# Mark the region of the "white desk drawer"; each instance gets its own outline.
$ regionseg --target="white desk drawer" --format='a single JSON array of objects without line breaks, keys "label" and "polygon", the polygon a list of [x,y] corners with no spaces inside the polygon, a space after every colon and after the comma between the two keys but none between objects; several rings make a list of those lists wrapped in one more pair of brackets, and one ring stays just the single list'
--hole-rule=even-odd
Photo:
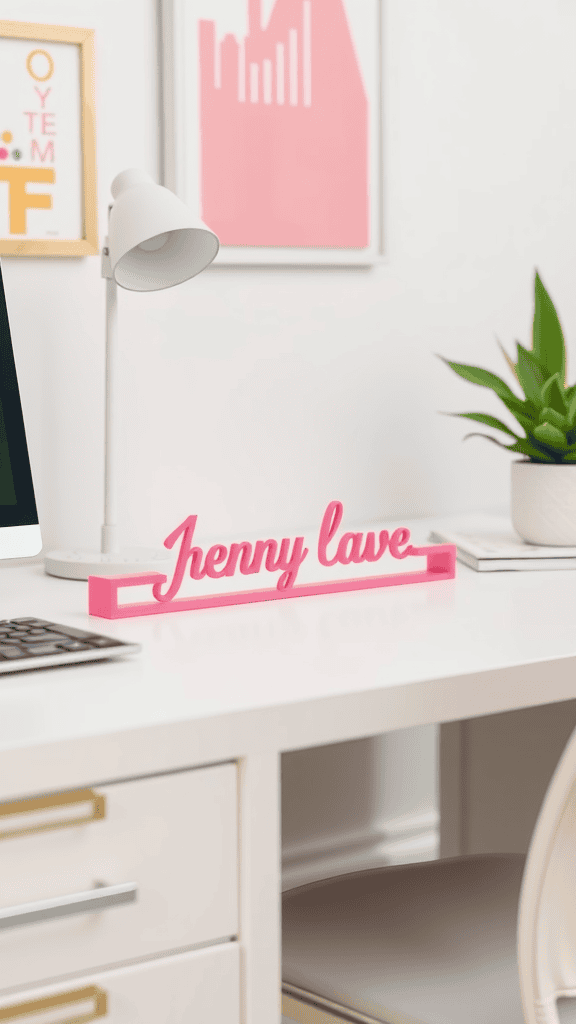
[{"label": "white desk drawer", "polygon": [[[97,798],[105,807],[104,817],[46,830],[46,825],[78,819],[83,808],[73,804],[24,813],[0,814],[0,989],[32,983],[210,941],[237,934],[237,796],[236,765],[229,764],[98,787]],[[136,889],[136,901],[97,910],[93,901],[86,910],[86,897],[98,896],[98,885],[115,886],[130,884]],[[48,900],[57,903],[65,916],[46,920]],[[84,907],[70,907],[69,899],[79,895]],[[40,913],[30,915],[30,904],[40,900]],[[8,834],[39,826],[44,830],[15,835]],[[135,894],[120,892],[120,899],[130,898]],[[86,802],[84,810],[91,814],[92,804]]]},{"label": "white desk drawer", "polygon": [[239,1024],[239,950],[235,942],[213,948],[165,958],[155,961],[84,977],[71,983],[28,990],[23,994],[0,997],[0,1020],[5,1024],[78,1024],[94,1020],[106,1024]]}]

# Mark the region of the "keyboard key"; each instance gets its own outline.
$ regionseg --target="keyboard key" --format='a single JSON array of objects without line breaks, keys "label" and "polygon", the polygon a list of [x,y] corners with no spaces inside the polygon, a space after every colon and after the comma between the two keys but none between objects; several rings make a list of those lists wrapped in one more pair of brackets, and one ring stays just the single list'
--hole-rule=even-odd
[{"label": "keyboard key", "polygon": [[90,646],[99,648],[115,646],[121,646],[121,643],[111,638],[103,637],[92,637],[89,642]]},{"label": "keyboard key", "polygon": [[16,632],[11,632],[7,634],[7,637],[12,640],[19,640],[28,636],[27,632],[20,631]]},{"label": "keyboard key", "polygon": [[24,624],[32,626],[46,626],[51,624],[47,620],[43,620],[35,618],[24,618],[18,618],[10,620],[5,620],[17,624]]},{"label": "keyboard key", "polygon": [[62,649],[61,645],[51,644],[38,644],[30,646],[25,652],[26,657],[40,656],[45,655],[62,653]]},{"label": "keyboard key", "polygon": [[96,634],[78,629],[73,627],[65,626],[55,623],[51,625],[60,632],[65,634],[70,637],[81,640],[88,639],[95,636]]},{"label": "keyboard key", "polygon": [[0,654],[3,659],[14,659],[23,657],[27,657],[26,652],[22,651],[16,647],[1,647]]},{"label": "keyboard key", "polygon": [[45,641],[54,641],[58,640],[65,641],[69,638],[63,634],[47,631],[42,631],[42,633],[37,635],[27,634],[26,638],[21,638],[20,642],[27,645],[31,645]]},{"label": "keyboard key", "polygon": [[[83,643],[79,641],[71,640],[65,643],[60,642],[59,647],[64,650],[72,651],[83,650],[91,649],[91,645],[87,643]],[[30,650],[34,649],[31,646]]]}]

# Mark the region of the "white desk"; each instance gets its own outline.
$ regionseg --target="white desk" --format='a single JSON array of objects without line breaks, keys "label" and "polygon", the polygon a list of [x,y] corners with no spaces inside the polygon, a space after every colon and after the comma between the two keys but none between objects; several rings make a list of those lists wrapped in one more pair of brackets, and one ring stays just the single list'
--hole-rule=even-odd
[{"label": "white desk", "polygon": [[[456,580],[242,607],[178,613],[114,622],[88,618],[86,584],[46,577],[41,567],[0,568],[0,618],[33,615],[142,642],[143,654],[121,661],[0,676],[0,801],[225,762],[238,763],[239,841],[239,939],[241,951],[243,1024],[271,1024],[279,1019],[280,964],[279,945],[280,914],[279,755],[284,751],[362,737],[424,723],[445,722],[576,698],[576,573],[569,571],[478,574],[458,564]],[[410,523],[414,543],[425,543],[432,521]]]}]

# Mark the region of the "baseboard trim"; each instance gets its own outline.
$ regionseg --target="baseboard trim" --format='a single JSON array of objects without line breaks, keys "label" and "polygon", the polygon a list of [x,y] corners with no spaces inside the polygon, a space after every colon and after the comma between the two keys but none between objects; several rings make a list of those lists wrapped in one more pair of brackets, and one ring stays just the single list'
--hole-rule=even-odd
[{"label": "baseboard trim", "polygon": [[331,837],[320,844],[295,846],[283,851],[282,866],[282,887],[283,891],[311,882],[341,874],[383,866],[436,859],[439,855],[440,835],[439,815],[435,809],[415,815],[408,815],[380,824],[377,830]]}]

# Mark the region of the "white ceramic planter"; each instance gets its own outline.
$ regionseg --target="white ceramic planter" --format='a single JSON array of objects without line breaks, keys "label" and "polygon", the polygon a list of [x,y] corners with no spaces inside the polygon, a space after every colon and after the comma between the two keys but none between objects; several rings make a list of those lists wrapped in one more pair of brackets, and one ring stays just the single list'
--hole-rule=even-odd
[{"label": "white ceramic planter", "polygon": [[536,545],[576,546],[576,464],[570,465],[534,463],[522,460],[511,463],[511,516],[514,528],[524,540]]}]

